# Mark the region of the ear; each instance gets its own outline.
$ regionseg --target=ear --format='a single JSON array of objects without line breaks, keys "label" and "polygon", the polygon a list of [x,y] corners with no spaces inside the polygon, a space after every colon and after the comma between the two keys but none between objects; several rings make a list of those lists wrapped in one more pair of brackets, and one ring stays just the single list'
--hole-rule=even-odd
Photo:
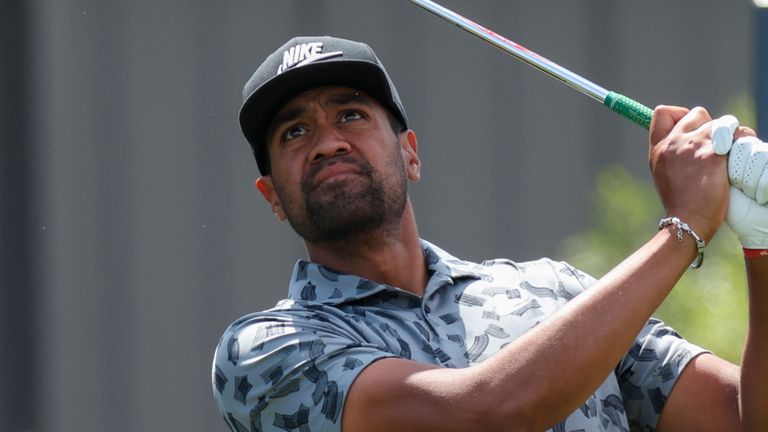
[{"label": "ear", "polygon": [[270,176],[264,176],[258,178],[255,182],[256,187],[262,195],[265,200],[270,204],[272,212],[276,215],[281,222],[285,221],[286,217],[281,205],[280,201],[276,193]]},{"label": "ear", "polygon": [[404,161],[407,171],[408,179],[415,182],[420,180],[420,169],[421,163],[418,154],[418,145],[416,133],[412,130],[409,129],[400,136],[401,145],[403,152]]}]

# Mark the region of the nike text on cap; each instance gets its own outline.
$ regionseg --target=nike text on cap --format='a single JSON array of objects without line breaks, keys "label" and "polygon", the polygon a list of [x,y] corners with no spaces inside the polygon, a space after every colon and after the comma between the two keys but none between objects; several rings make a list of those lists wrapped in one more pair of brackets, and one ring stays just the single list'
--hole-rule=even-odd
[{"label": "nike text on cap", "polygon": [[243,104],[240,110],[239,119],[242,130],[252,149],[261,175],[269,175],[270,168],[266,145],[266,135],[272,119],[282,105],[295,96],[316,87],[331,85],[343,85],[363,91],[391,110],[394,115],[407,127],[407,118],[398,94],[383,65],[368,45],[348,40],[326,36],[318,37],[299,37],[293,38],[269,56],[258,68],[245,85],[243,91]]}]

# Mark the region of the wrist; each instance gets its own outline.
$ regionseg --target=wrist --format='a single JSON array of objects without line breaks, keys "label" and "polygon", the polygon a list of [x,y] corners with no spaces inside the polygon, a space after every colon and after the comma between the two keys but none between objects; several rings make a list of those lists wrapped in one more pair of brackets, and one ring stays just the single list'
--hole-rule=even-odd
[{"label": "wrist", "polygon": [[694,269],[701,267],[703,260],[703,254],[706,243],[686,222],[675,216],[661,219],[658,226],[659,230],[672,228],[678,242],[683,243],[686,236],[694,241],[696,255],[693,261],[688,267]]},{"label": "wrist", "polygon": [[666,218],[675,217],[686,223],[707,245],[713,239],[723,221],[702,216],[697,213],[675,212],[668,208]]}]

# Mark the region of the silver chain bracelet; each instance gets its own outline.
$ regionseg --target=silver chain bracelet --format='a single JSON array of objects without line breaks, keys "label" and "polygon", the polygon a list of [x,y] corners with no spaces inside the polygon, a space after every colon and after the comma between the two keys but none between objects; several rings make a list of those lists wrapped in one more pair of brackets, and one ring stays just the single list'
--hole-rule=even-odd
[{"label": "silver chain bracelet", "polygon": [[700,238],[690,227],[690,226],[676,217],[668,217],[660,220],[658,227],[660,230],[669,225],[675,225],[677,228],[677,238],[679,242],[683,242],[683,234],[684,232],[690,235],[695,240],[697,249],[697,256],[689,267],[689,268],[694,269],[701,267],[703,260],[703,251],[706,245],[705,241]]}]

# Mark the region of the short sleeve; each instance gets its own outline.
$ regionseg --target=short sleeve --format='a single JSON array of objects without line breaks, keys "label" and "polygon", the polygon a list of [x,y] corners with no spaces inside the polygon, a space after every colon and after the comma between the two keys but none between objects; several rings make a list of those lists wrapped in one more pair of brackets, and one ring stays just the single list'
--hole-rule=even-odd
[{"label": "short sleeve", "polygon": [[650,318],[617,368],[617,374],[622,395],[627,412],[628,421],[632,431],[646,431],[655,430],[658,419],[673,387],[686,365],[696,356],[707,351],[687,341],[660,320]]},{"label": "short sleeve", "polygon": [[213,369],[213,391],[221,414],[231,431],[340,431],[343,405],[353,381],[362,370],[377,359],[394,355],[359,340],[343,325],[336,327],[333,321],[338,318],[309,313],[294,312],[288,313],[268,311],[247,316],[230,326],[221,339],[215,353]]}]

